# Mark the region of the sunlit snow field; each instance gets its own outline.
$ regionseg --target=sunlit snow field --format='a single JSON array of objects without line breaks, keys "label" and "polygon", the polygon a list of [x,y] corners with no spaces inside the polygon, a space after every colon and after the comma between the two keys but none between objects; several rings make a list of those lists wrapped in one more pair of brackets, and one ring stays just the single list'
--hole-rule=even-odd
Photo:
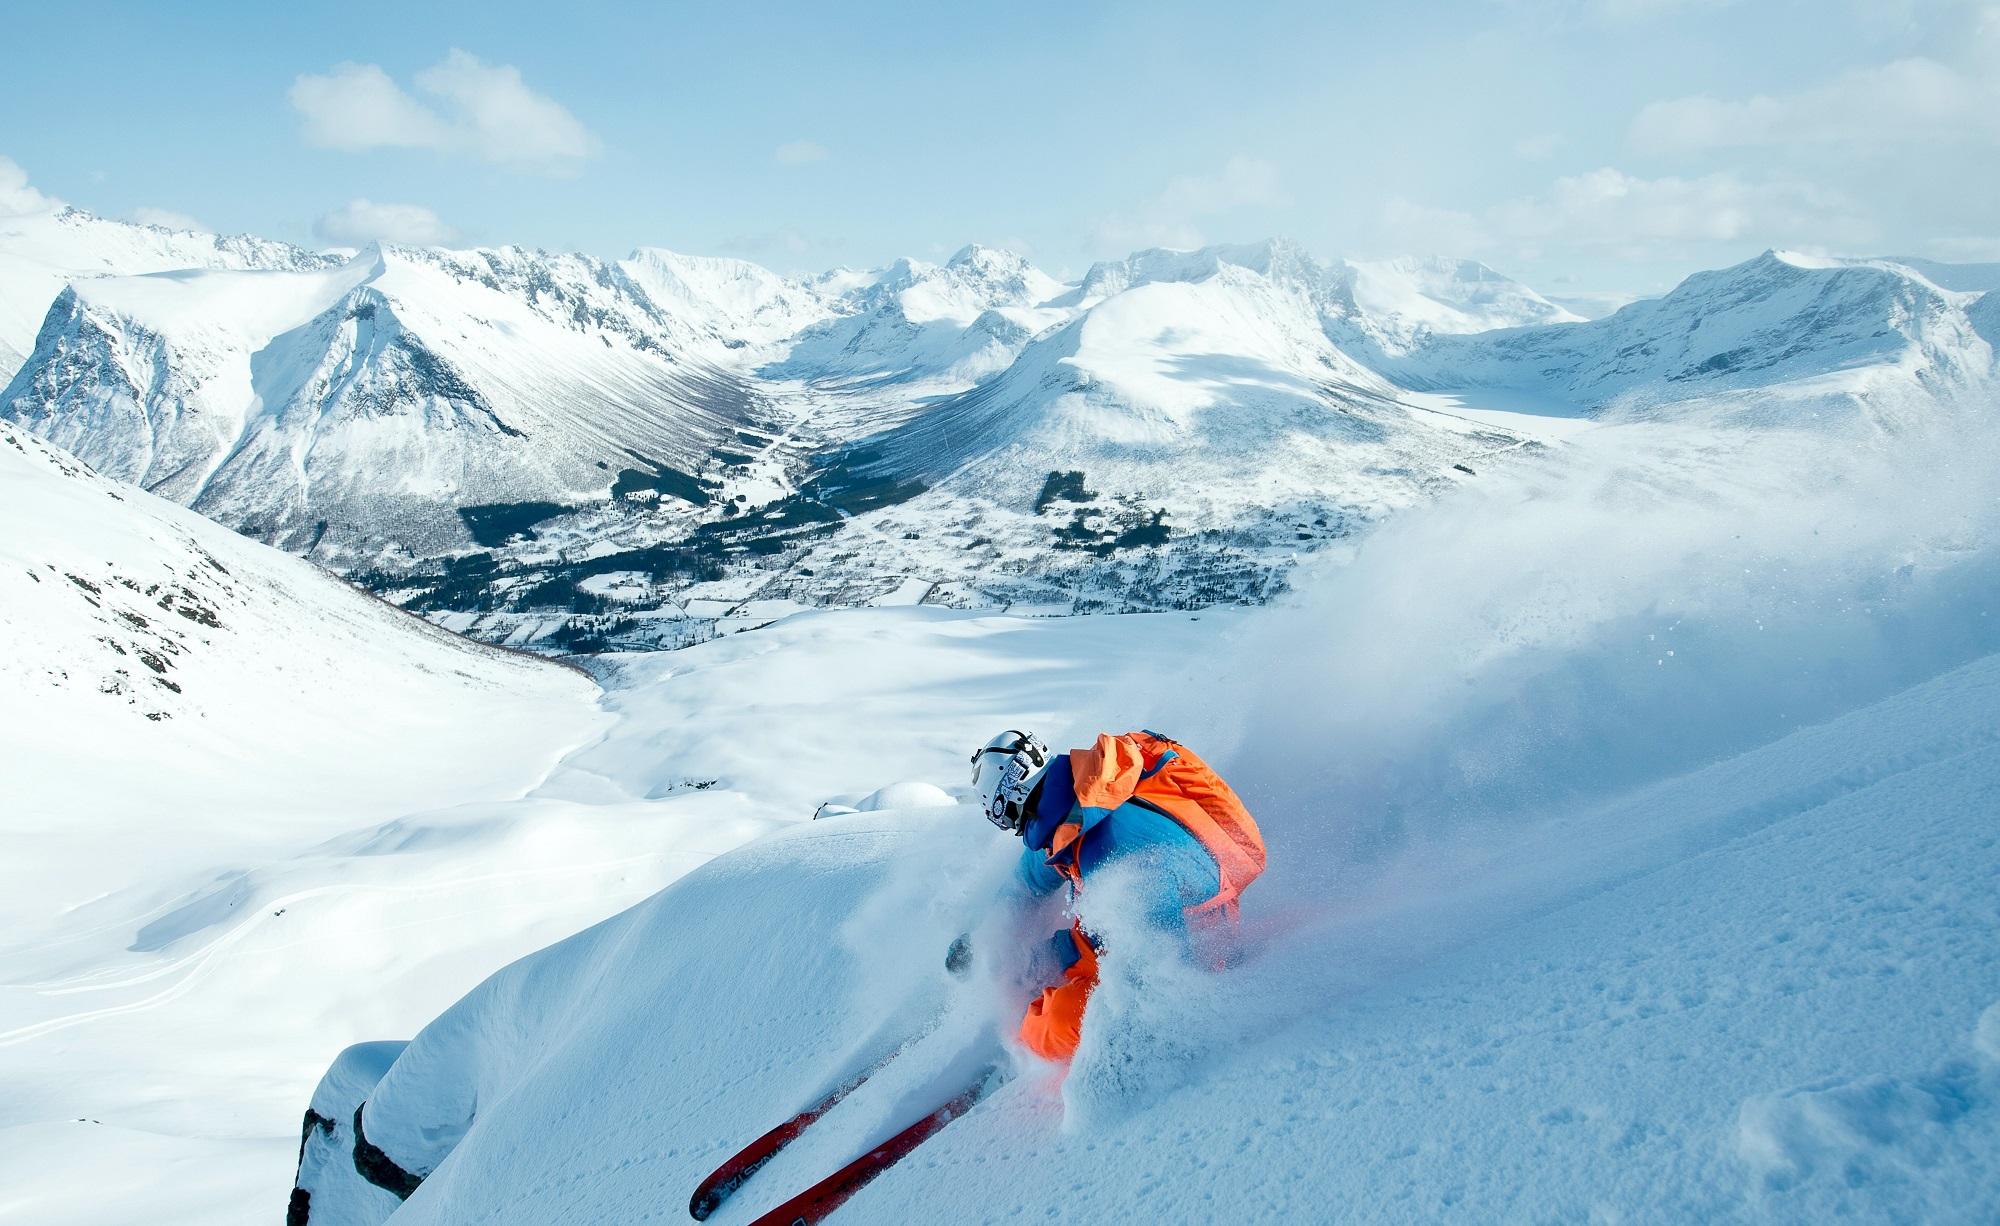
[{"label": "sunlit snow field", "polygon": [[[9,708],[6,828],[21,837],[4,887],[58,904],[15,919],[0,953],[0,1220],[30,1222],[268,1223],[283,1211],[305,1106],[326,1064],[350,1042],[409,1038],[499,967],[651,897],[621,918],[514,966],[421,1037],[381,1087],[382,1142],[404,1156],[460,1134],[429,1117],[481,1088],[465,1137],[397,1221],[671,1220],[708,1166],[848,1070],[865,1041],[944,1013],[946,1039],[1004,1023],[1015,1008],[998,954],[963,988],[937,969],[944,940],[971,924],[1010,849],[968,811],[868,812],[807,825],[816,806],[910,779],[956,787],[968,747],[999,726],[1028,724],[1065,746],[1105,726],[1154,726],[1197,744],[1240,788],[1265,826],[1273,868],[1246,899],[1246,958],[1221,976],[1177,966],[1129,924],[1114,884],[1085,905],[1117,950],[1068,1084],[1032,1067],[849,1207],[854,1220],[1106,1219],[1147,1208],[1156,1219],[1410,1220],[1988,1220],[2000,1210],[2000,956],[1993,941],[2000,856],[1994,469],[1978,413],[1965,421],[1760,436],[1631,423],[1575,432],[1550,454],[1502,463],[1330,559],[1274,609],[1051,620],[898,608],[805,614],[682,652],[604,659],[598,695],[570,674],[436,706],[478,737],[400,726],[395,689],[354,684],[286,730],[297,748],[153,778],[90,768],[128,745]],[[902,1102],[879,1099],[790,1153],[718,1220],[740,1221],[843,1159]],[[286,719],[290,694],[239,691],[228,718],[245,727]],[[314,1207],[359,1215],[384,1194],[331,1173]],[[339,745],[340,783],[329,783],[319,745]],[[54,837],[87,808],[89,840]]]},{"label": "sunlit snow field", "polygon": [[[965,741],[1008,719],[1067,729],[1103,697],[1101,684],[1155,652],[1183,656],[1237,620],[1229,613],[1108,619],[1013,619],[910,609],[812,614],[680,653],[606,660],[604,694],[550,666],[528,695],[447,695],[308,672],[301,686],[336,686],[340,708],[300,712],[289,694],[234,692],[224,735],[279,721],[293,752],[217,757],[107,773],[138,748],[104,740],[103,710],[86,705],[77,716],[8,706],[5,828],[19,849],[4,868],[9,923],[0,951],[1,1221],[263,1223],[279,1217],[298,1151],[298,1120],[326,1062],[350,1042],[410,1035],[497,967],[635,903],[719,852],[900,779],[960,784]],[[407,727],[408,703],[425,706],[423,730]]]}]

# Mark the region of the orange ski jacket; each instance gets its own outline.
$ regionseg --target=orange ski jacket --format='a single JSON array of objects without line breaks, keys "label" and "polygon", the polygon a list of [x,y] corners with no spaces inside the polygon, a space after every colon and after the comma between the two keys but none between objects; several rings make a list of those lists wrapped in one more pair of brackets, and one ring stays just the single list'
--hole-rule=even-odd
[{"label": "orange ski jacket", "polygon": [[1187,831],[1212,856],[1218,867],[1219,887],[1214,897],[1187,910],[1190,918],[1210,911],[1233,915],[1242,892],[1266,867],[1265,845],[1257,825],[1234,791],[1195,753],[1169,738],[1144,730],[1119,734],[1101,733],[1092,747],[1067,754],[1074,800],[1067,819],[1056,826],[1048,841],[1047,864],[1080,886],[1081,882],[1081,850],[1091,830],[1123,806],[1135,805],[1167,817]]}]

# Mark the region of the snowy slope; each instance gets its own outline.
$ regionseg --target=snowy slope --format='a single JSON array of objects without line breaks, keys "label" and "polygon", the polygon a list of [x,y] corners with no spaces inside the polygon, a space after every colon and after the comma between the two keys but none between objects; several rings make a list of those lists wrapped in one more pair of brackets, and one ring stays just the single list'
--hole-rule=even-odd
[{"label": "snowy slope", "polygon": [[[2000,661],[1987,661],[1839,721],[1636,797],[1486,870],[1513,878],[1439,917],[1436,898],[1371,898],[1313,933],[1327,956],[1345,959],[1322,1003],[1272,997],[1281,976],[1254,965],[1224,984],[1191,984],[1158,966],[1144,988],[1182,1001],[1135,1000],[1124,977],[1107,982],[1067,1094],[1070,1113],[1103,1084],[1138,1097],[1064,1128],[1064,1091],[1033,1068],[849,1204],[840,1220],[982,1222],[1046,1216],[1085,1221],[1320,1220],[1335,1203],[1384,1221],[1654,1218],[1665,1220],[1978,1220],[1994,1212],[2000,1117],[2000,966],[1982,933],[1998,918],[1987,886],[2000,865],[1985,829],[2000,751],[1968,728],[2000,703]],[[612,1221],[677,1207],[711,1165],[940,1009],[947,1024],[753,1179],[716,1221],[742,1222],[921,1112],[986,1003],[950,990],[932,963],[957,921],[902,864],[978,864],[977,829],[963,811],[844,818],[725,857],[654,900],[498,976],[429,1027],[391,1063],[321,1086],[303,1168],[316,1224],[378,1221],[396,1198],[361,1181],[351,1156],[357,1104],[370,1142],[428,1180],[391,1220],[400,1223]],[[794,946],[747,947],[733,934],[767,928],[839,935],[807,957]],[[1652,836],[1580,871],[1566,842]],[[1120,1061],[1163,1086],[1115,1085]],[[1551,866],[1577,873],[1550,889]]]},{"label": "snowy slope", "polygon": [[1034,340],[1004,372],[851,445],[860,471],[925,490],[814,549],[802,564],[822,589],[859,581],[865,572],[920,576],[992,599],[1076,607],[1154,607],[1263,598],[1297,553],[1444,486],[1458,464],[1522,445],[1521,434],[1417,409],[1336,341],[1353,323],[1346,281],[1288,244],[1145,252],[1121,264],[1096,266],[1078,289],[1076,319]]},{"label": "snowy slope", "polygon": [[963,386],[1006,366],[1030,337],[1063,319],[1067,313],[1050,302],[1063,294],[1062,285],[1015,254],[974,244],[961,249],[943,266],[903,258],[879,273],[858,277],[832,274],[816,283],[841,314],[804,330],[794,340],[785,359],[769,368],[778,377],[816,379],[884,379],[925,380]]},{"label": "snowy slope", "polygon": [[1579,318],[1524,286],[1473,260],[1410,257],[1370,261],[1338,259],[1323,264],[1294,242],[1280,239],[1254,244],[1213,246],[1192,251],[1149,249],[1122,260],[1094,265],[1072,296],[1077,304],[1089,305],[1136,286],[1161,282],[1196,282],[1215,276],[1225,268],[1245,269],[1304,294],[1321,316],[1323,327],[1356,358],[1404,354],[1432,335],[1468,334],[1519,326],[1574,322]]},{"label": "snowy slope", "polygon": [[762,419],[758,399],[733,376],[690,354],[709,333],[661,309],[621,270],[580,256],[549,256],[512,249],[451,252],[371,246],[340,267],[305,273],[206,272],[109,279],[75,285],[59,300],[29,362],[0,399],[0,411],[102,468],[290,550],[346,557],[349,565],[438,555],[469,541],[457,509],[481,504],[602,502],[622,469],[694,471],[710,464],[710,447]]},{"label": "snowy slope", "polygon": [[1530,328],[1490,335],[1443,338],[1391,366],[1391,373],[1411,386],[1461,389],[1474,386],[1532,388],[1594,409],[1620,399],[1640,409],[1706,396],[1791,385],[1798,391],[1864,402],[1871,391],[1962,386],[1991,377],[1994,351],[1967,318],[1980,295],[1941,287],[1910,266],[1886,261],[1844,260],[1769,252],[1732,268],[1694,274],[1664,297],[1634,303],[1606,318],[1572,326]]},{"label": "snowy slope", "polygon": [[278,242],[247,236],[223,236],[115,221],[71,207],[53,204],[47,209],[0,216],[0,382],[11,378],[30,353],[43,320],[63,286],[72,280],[190,268],[275,269],[303,270],[338,263],[337,259]]},{"label": "snowy slope", "polygon": [[[378,827],[408,813],[514,798],[602,725],[595,685],[572,670],[454,638],[319,571],[135,488],[106,480],[13,425],[0,425],[0,740],[0,1083],[0,1219],[43,1223],[130,1220],[252,1222],[246,1187],[280,1178],[296,1143],[289,1122],[258,1124],[259,1097],[277,1105],[316,1073],[301,1050],[375,1012],[379,1024],[402,1011],[388,977],[403,966],[447,998],[491,969],[494,958],[463,957],[480,939],[448,918],[480,898],[480,862],[464,838],[430,838],[463,854],[443,871]],[[444,953],[376,921],[412,897],[429,897]],[[467,921],[506,944],[505,877],[493,879]],[[321,845],[357,828],[381,835],[351,857],[328,859]],[[557,870],[574,860],[543,848],[515,856]],[[603,912],[541,930],[544,942]],[[290,859],[306,870],[273,875],[259,868]]]},{"label": "snowy slope", "polygon": [[[1246,958],[1222,975],[1186,968],[1137,927],[1114,878],[1086,893],[1082,913],[1112,951],[1077,1062],[1065,1082],[1026,1062],[1007,1086],[849,1204],[839,1220],[1320,1220],[1334,1204],[1380,1220],[1985,1221],[2000,1209],[2000,957],[1994,950],[2000,634],[1987,615],[2000,556],[1990,415],[1976,403],[1941,427],[1895,439],[1635,424],[1607,426],[1517,472],[1399,518],[1285,608],[1246,614],[1196,653],[1151,656],[1150,674],[1090,685],[1089,716],[1182,732],[1236,780],[1266,830],[1273,868],[1246,898]],[[855,815],[784,833],[720,859],[637,908],[498,974],[398,1050],[342,1059],[316,1095],[302,1173],[315,1223],[618,1220],[674,1211],[712,1164],[934,1017],[942,1024],[751,1181],[715,1221],[741,1222],[845,1161],[940,1098],[955,1064],[1021,1007],[1012,950],[1044,929],[986,909],[1011,848],[964,810]],[[352,1158],[358,1107],[369,1142],[425,1181],[405,1204],[362,1179]],[[951,933],[976,927],[979,973],[959,986],[937,964]],[[1926,473],[1926,498],[1896,500],[1913,470]],[[816,939],[773,943],[769,926]]]},{"label": "snowy slope", "polygon": [[1427,335],[1474,333],[1509,327],[1576,322],[1581,318],[1525,286],[1474,260],[1407,257],[1373,261],[1341,261],[1349,278],[1354,306],[1395,348],[1407,350]]},{"label": "snowy slope", "polygon": [[[1345,960],[1320,1008],[1277,995],[1278,968],[1252,969],[1232,985],[1190,984],[1155,966],[1147,991],[1190,993],[1181,1001],[1134,1000],[1123,979],[1106,984],[1098,1007],[1139,1033],[1094,1032],[1069,1086],[1068,1111],[1094,1115],[1067,1130],[1053,1079],[1033,1070],[851,1207],[855,1221],[1055,1215],[1102,1221],[1136,1209],[1157,1221],[1208,1220],[1219,1203],[1246,1220],[1311,1220],[1326,1203],[1371,1204],[1385,1220],[1601,1217],[1643,1209],[1674,1218],[1812,1220],[1822,1212],[1969,1221],[1992,1209],[1993,1142],[2000,1137],[2000,968],[1976,933],[1996,919],[1986,883],[1999,865],[1983,827],[2000,758],[1974,727],[2000,700],[2000,664],[1990,660],[1830,725],[1633,798],[1480,867],[1490,880],[1444,909],[1438,897],[1372,896],[1312,934],[1326,956]],[[310,1133],[305,1174],[318,1222],[373,1221],[394,1199],[361,1183],[351,1157],[354,1107],[365,1097],[367,1137],[409,1170],[435,1172],[395,1222],[614,1220],[681,1199],[712,1163],[940,1009],[947,1027],[765,1171],[722,1220],[738,1221],[839,1163],[918,1111],[960,1044],[976,1041],[984,1000],[951,996],[931,962],[963,916],[904,864],[979,867],[991,851],[963,811],[844,819],[727,857],[670,892],[489,982],[367,1077],[324,1084],[313,1105],[333,1125]],[[811,958],[784,947],[747,951],[731,934],[766,925],[841,937]],[[661,1007],[685,998],[728,1003],[721,1013]],[[1164,1086],[1121,1084],[1119,1062]],[[1187,1027],[1162,1045],[1160,1010]]]},{"label": "snowy slope", "polygon": [[[384,804],[418,807],[463,793],[464,781],[434,776],[438,763],[477,761],[487,777],[473,790],[505,791],[531,775],[535,746],[579,735],[590,722],[594,687],[576,672],[450,636],[302,562],[248,541],[184,509],[103,477],[13,425],[0,425],[0,499],[10,531],[0,545],[0,623],[9,644],[0,665],[8,700],[0,712],[11,796],[4,821],[17,838],[33,834],[37,855],[10,858],[5,918],[12,938],[61,911],[174,867],[203,862],[206,838],[226,832],[244,810],[272,801],[272,780],[284,778],[304,798],[286,804],[340,822]],[[84,880],[20,872],[42,854],[67,856],[96,848],[97,870]],[[167,819],[119,829],[112,847],[98,818],[119,816],[118,803],[140,793]],[[42,825],[56,811],[68,818],[59,828]],[[274,822],[265,834],[297,837]]]},{"label": "snowy slope", "polygon": [[[16,532],[0,582],[0,622],[21,671],[1,676],[0,745],[9,855],[0,860],[0,1083],[0,1217],[51,1226],[145,1220],[173,1226],[267,1223],[290,1181],[299,1148],[299,1108],[333,1052],[379,1034],[410,1034],[496,968],[629,906],[722,851],[810,814],[825,799],[854,804],[896,780],[958,781],[964,742],[993,722],[1024,714],[1055,727],[1089,701],[1093,678],[1127,670],[1155,651],[1185,652],[1217,623],[1208,618],[1018,620],[912,609],[811,615],[686,651],[601,662],[605,696],[570,671],[448,638],[291,560],[134,489],[102,481],[6,426],[31,455],[0,442],[0,490]],[[173,580],[190,587],[221,626],[186,620],[157,607]],[[182,694],[154,685],[135,648],[160,654]],[[1030,679],[1014,663],[1063,661]],[[45,562],[97,586],[95,593],[45,569]],[[99,680],[125,682],[130,691],[99,694]],[[187,538],[230,571],[214,573]],[[848,736],[816,735],[836,717]],[[144,718],[167,701],[172,719]],[[147,618],[149,635],[118,614]]]},{"label": "snowy slope", "polygon": [[780,276],[754,263],[731,258],[690,256],[654,247],[640,248],[618,266],[664,311],[714,330],[718,343],[726,349],[767,347],[787,339],[834,313],[832,304],[809,287]]}]

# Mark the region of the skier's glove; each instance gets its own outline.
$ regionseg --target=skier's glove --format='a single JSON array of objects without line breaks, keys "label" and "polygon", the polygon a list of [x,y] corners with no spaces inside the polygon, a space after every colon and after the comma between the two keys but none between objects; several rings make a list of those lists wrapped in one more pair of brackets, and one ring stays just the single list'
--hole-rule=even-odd
[{"label": "skier's glove", "polygon": [[971,938],[969,934],[961,934],[950,944],[945,961],[945,966],[948,972],[955,976],[962,977],[969,972],[972,956]]}]

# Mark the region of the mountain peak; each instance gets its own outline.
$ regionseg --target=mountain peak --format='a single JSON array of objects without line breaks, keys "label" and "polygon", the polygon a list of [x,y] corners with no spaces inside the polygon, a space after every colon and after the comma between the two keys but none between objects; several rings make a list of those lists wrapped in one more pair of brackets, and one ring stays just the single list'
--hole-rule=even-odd
[{"label": "mountain peak", "polygon": [[957,269],[970,269],[1019,271],[1029,267],[1025,258],[1013,252],[1003,249],[988,247],[975,242],[961,248],[948,259],[946,267]]},{"label": "mountain peak", "polygon": [[1216,244],[1193,250],[1151,248],[1138,251],[1119,261],[1103,261],[1093,265],[1084,278],[1077,297],[1085,303],[1149,283],[1203,281],[1220,273],[1225,266],[1239,268],[1279,283],[1297,286],[1318,285],[1326,269],[1298,243],[1279,237],[1246,244]]}]

